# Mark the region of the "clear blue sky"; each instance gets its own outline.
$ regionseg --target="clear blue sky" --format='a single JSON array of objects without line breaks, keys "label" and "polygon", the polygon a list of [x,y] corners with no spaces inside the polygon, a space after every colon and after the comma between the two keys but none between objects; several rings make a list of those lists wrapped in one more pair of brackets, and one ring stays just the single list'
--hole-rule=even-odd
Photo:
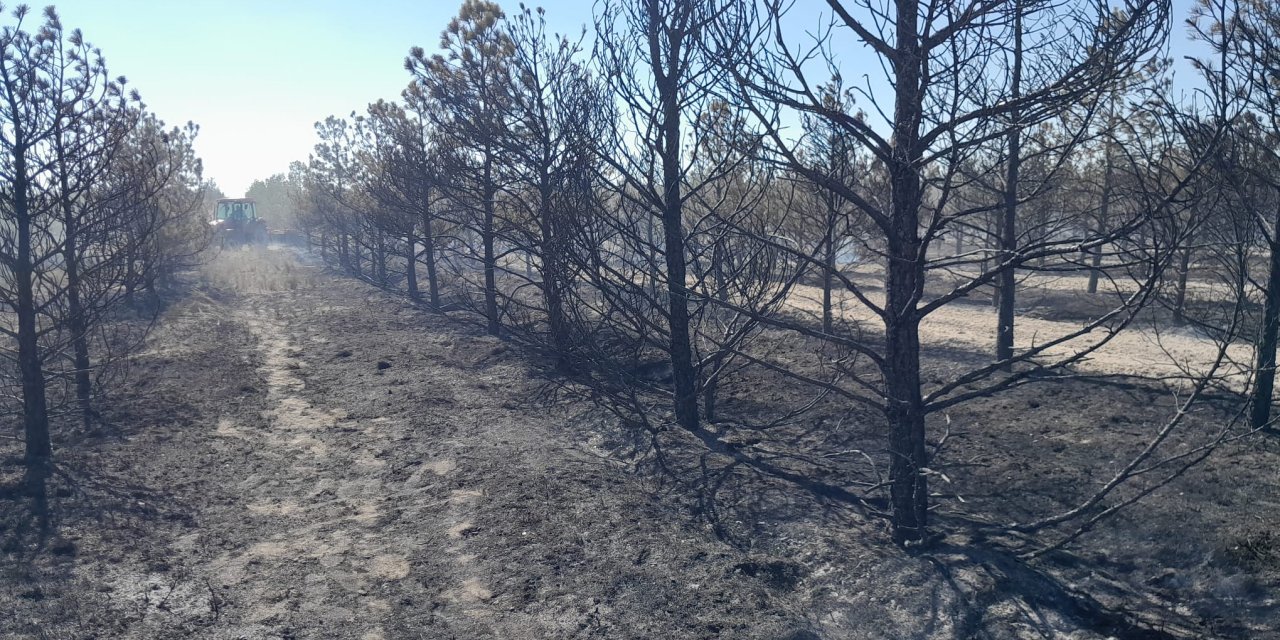
[{"label": "clear blue sky", "polygon": [[[411,78],[401,65],[411,46],[437,47],[440,33],[461,4],[460,0],[150,0],[54,0],[66,28],[81,28],[89,41],[102,49],[112,75],[126,75],[151,109],[172,124],[191,120],[202,126],[197,148],[205,163],[206,174],[231,196],[240,195],[254,179],[285,171],[292,160],[305,159],[314,142],[313,123],[331,114],[344,115],[379,98],[396,98]],[[547,15],[553,29],[578,28],[590,18],[590,3],[561,2]],[[37,9],[48,2],[30,2]]]},{"label": "clear blue sky", "polygon": [[[441,32],[461,4],[459,0],[91,0],[55,0],[65,26],[82,29],[89,41],[102,49],[112,75],[126,75],[152,110],[174,125],[191,119],[202,127],[197,147],[209,176],[230,196],[239,196],[254,179],[285,171],[290,161],[305,159],[314,143],[313,123],[331,114],[345,115],[379,98],[396,98],[410,78],[401,63],[412,45],[435,50]],[[533,0],[545,7],[551,30],[576,34],[592,15],[592,0]],[[812,27],[825,7],[823,0],[797,0],[807,10],[794,15],[812,15]],[[1175,29],[1175,42],[1184,42],[1181,21],[1191,0],[1174,0],[1179,22]],[[498,0],[509,12],[517,8],[517,2]],[[37,9],[48,3],[32,2]]]}]

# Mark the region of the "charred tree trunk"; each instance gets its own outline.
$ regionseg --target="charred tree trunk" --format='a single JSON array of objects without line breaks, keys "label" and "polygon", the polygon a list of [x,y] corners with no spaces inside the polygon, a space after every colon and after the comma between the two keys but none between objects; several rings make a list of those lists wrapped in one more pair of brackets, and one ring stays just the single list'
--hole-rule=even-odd
[{"label": "charred tree trunk", "polygon": [[438,311],[440,307],[440,299],[435,250],[435,239],[432,225],[433,221],[430,212],[429,191],[424,194],[422,217],[422,237],[425,262],[427,270],[428,288],[429,301],[432,309]]},{"label": "charred tree trunk", "polygon": [[14,222],[17,239],[17,248],[13,269],[17,293],[16,310],[18,329],[18,362],[23,396],[26,480],[27,491],[36,501],[37,508],[43,512],[46,498],[45,489],[47,479],[51,472],[52,452],[43,363],[38,338],[37,306],[34,288],[35,271],[32,259],[32,234],[33,216],[30,206],[30,184],[27,172],[26,146],[22,143],[23,133],[21,126],[15,123],[13,168]]},{"label": "charred tree trunk", "polygon": [[406,284],[407,291],[410,298],[415,301],[419,301],[421,297],[416,269],[417,267],[417,248],[416,237],[411,231],[405,238]]},{"label": "charred tree trunk", "polygon": [[651,217],[646,219],[646,238],[647,242],[646,247],[647,254],[645,256],[648,267],[648,275],[649,293],[651,297],[657,298],[658,294],[658,284],[660,280],[660,275],[657,269],[657,255],[655,249],[657,245],[657,241],[655,235],[655,226]]},{"label": "charred tree trunk", "polygon": [[92,397],[92,383],[90,375],[91,360],[89,351],[87,319],[81,296],[80,252],[79,245],[80,222],[68,197],[71,192],[68,173],[69,169],[61,131],[55,133],[55,150],[58,167],[58,176],[62,197],[60,202],[64,237],[62,251],[66,279],[68,326],[71,336],[73,356],[73,375],[75,392],[82,425],[85,430],[90,429],[93,420]]},{"label": "charred tree trunk", "polygon": [[135,265],[137,261],[134,250],[126,250],[126,272],[124,282],[124,300],[127,305],[133,306],[134,302],[134,296],[138,280]]},{"label": "charred tree trunk", "polygon": [[566,248],[563,239],[567,237],[568,230],[563,228],[559,217],[561,213],[552,209],[550,177],[543,175],[539,189],[539,220],[541,240],[541,262],[542,268],[541,281],[552,347],[555,353],[556,368],[565,373],[573,372],[575,359],[569,331],[569,324],[565,314],[563,290],[567,287],[568,278],[565,262]]},{"label": "charred tree trunk", "polygon": [[[1091,255],[1090,273],[1087,288],[1087,293],[1092,294],[1097,294],[1099,283],[1102,271],[1101,267],[1102,263],[1102,247],[1097,247],[1092,250]],[[1100,226],[1099,233],[1105,233]]]},{"label": "charred tree trunk", "polygon": [[832,298],[833,278],[836,265],[835,213],[833,210],[834,204],[828,197],[828,208],[824,241],[825,251],[823,265],[822,292],[823,296],[822,309],[822,324],[824,333],[830,334],[833,328],[832,305]]},{"label": "charred tree trunk", "polygon": [[669,347],[672,369],[675,414],[677,423],[687,430],[696,431],[699,427],[697,384],[689,327],[690,322],[683,220],[683,195],[681,191],[681,119],[679,99],[679,67],[683,54],[680,50],[681,38],[671,38],[666,67],[654,60],[654,68],[662,113],[660,153],[661,157],[663,188],[662,220],[668,301]]},{"label": "charred tree trunk", "polygon": [[495,188],[493,184],[493,153],[490,149],[485,154],[483,170],[483,209],[482,232],[484,280],[484,302],[488,334],[495,336],[501,335],[498,315],[496,281],[495,232]]},{"label": "charred tree trunk", "polygon": [[68,324],[73,337],[74,383],[82,427],[87,430],[91,428],[95,414],[92,404],[91,358],[88,343],[88,328],[79,292],[80,277],[70,273],[79,269],[69,268],[67,276],[68,292],[68,312],[70,316]]},{"label": "charred tree trunk", "polygon": [[[708,422],[715,422],[718,418],[718,392],[720,376],[720,369],[725,357],[723,353],[718,353],[706,361],[703,370],[704,376],[703,399],[703,414]],[[714,295],[721,304],[715,306],[711,312],[718,314],[724,313],[728,308],[728,290],[723,262],[725,258],[726,250],[722,242],[717,240],[712,250],[712,270],[715,286]]]},{"label": "charred tree trunk", "polygon": [[380,287],[384,288],[388,288],[389,284],[387,268],[387,253],[385,245],[385,236],[383,232],[378,231],[375,236],[375,240],[373,250],[373,254],[375,276]]},{"label": "charred tree trunk", "polygon": [[[1011,113],[1011,129],[1008,136],[1008,154],[1003,213],[1000,238],[1002,270],[999,274],[997,342],[995,357],[998,362],[1008,362],[1013,356],[1015,320],[1016,273],[1013,264],[1015,258],[1017,237],[1016,230],[1021,146],[1020,113],[1016,110]],[[1011,83],[1012,87],[1012,99],[1016,101],[1021,98],[1022,52],[1022,9],[1020,1],[1015,1],[1013,7],[1014,13],[1014,47]],[[1006,371],[1012,370],[1010,363],[1001,367]]]},{"label": "charred tree trunk", "polygon": [[919,134],[924,98],[921,86],[922,52],[918,34],[918,4],[913,0],[896,0],[897,18],[894,68],[896,81],[893,144],[889,166],[891,184],[892,210],[886,231],[888,262],[884,316],[886,337],[883,373],[885,384],[885,410],[890,432],[890,495],[893,539],[900,544],[924,540],[927,524],[928,502],[927,478],[921,471],[927,464],[925,441],[925,412],[920,388],[919,331],[918,303],[923,289],[924,273],[920,254],[919,221],[922,193],[919,159],[921,154]]},{"label": "charred tree trunk", "polygon": [[[1256,379],[1251,401],[1251,423],[1254,428],[1264,428],[1270,423],[1272,403],[1275,381],[1277,338],[1280,333],[1280,239],[1273,237],[1270,254],[1268,282],[1264,306],[1264,317],[1257,345]],[[1280,224],[1280,209],[1277,209],[1275,221]]]},{"label": "charred tree trunk", "polygon": [[[890,267],[887,278],[886,335],[886,356],[884,366],[886,415],[890,428],[890,483],[893,537],[899,543],[923,540],[927,523],[928,494],[927,479],[921,471],[927,464],[925,444],[925,415],[920,389],[919,341],[915,296],[923,275],[913,257],[918,241],[913,242],[914,226],[908,231],[905,226],[914,222],[914,215],[911,220],[895,220],[895,238],[889,243]],[[907,195],[911,189],[909,177],[897,177],[893,192]]]},{"label": "charred tree trunk", "polygon": [[86,313],[81,298],[81,278],[79,260],[79,249],[77,245],[78,227],[69,203],[64,203],[64,230],[63,257],[65,268],[67,300],[68,328],[70,332],[73,350],[74,385],[82,426],[87,430],[91,427],[94,414],[92,407],[92,383],[90,373],[91,361],[88,343],[88,330]]},{"label": "charred tree trunk", "polygon": [[352,252],[352,263],[349,268],[351,273],[358,278],[365,275],[363,238],[359,235],[352,238],[351,250]]},{"label": "charred tree trunk", "polygon": [[[569,324],[565,315],[562,289],[563,285],[561,262],[562,257],[544,258],[543,289],[547,308],[549,328],[556,357],[556,368],[562,372],[569,373],[575,369],[574,362],[573,344],[569,332]],[[549,275],[547,271],[549,266],[553,275]]]},{"label": "charred tree trunk", "polygon": [[[1110,149],[1109,142],[1104,153],[1105,163],[1102,192],[1097,231],[1099,238],[1106,233],[1114,183],[1114,169]],[[1090,275],[1086,293],[1093,294],[1097,293],[1099,283],[1102,273],[1102,247],[1093,248]]]},{"label": "charred tree trunk", "polygon": [[1186,325],[1185,312],[1189,271],[1192,253],[1192,249],[1188,247],[1180,251],[1180,252],[1172,320],[1175,326],[1182,326]]}]

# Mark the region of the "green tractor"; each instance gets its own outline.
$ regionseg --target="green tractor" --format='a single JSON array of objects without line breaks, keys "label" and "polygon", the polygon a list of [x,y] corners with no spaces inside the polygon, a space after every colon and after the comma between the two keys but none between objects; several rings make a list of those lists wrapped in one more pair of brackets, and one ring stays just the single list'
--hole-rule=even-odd
[{"label": "green tractor", "polygon": [[210,223],[222,247],[235,247],[253,244],[263,245],[267,243],[268,234],[265,220],[257,216],[255,200],[249,198],[221,199],[217,202],[214,220]]}]

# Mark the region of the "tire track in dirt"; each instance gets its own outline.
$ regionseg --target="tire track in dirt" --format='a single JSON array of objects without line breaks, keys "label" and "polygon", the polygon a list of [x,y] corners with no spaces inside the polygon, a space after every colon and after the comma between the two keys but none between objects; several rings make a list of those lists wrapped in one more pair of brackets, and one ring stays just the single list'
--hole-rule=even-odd
[{"label": "tire track in dirt", "polygon": [[[435,357],[421,369],[388,354],[395,366],[373,359],[370,348],[395,353],[398,338],[379,333],[378,327],[398,321],[353,303],[347,286],[312,271],[299,276],[298,258],[271,253],[224,265],[217,280],[242,293],[225,310],[255,341],[249,361],[263,389],[253,413],[221,416],[212,435],[231,461],[221,476],[236,478],[227,507],[208,514],[215,528],[243,517],[218,538],[226,550],[206,565],[216,585],[231,597],[246,636],[363,637],[371,639],[419,633],[408,619],[467,637],[491,634],[512,621],[494,602],[500,591],[485,561],[487,483],[495,468],[517,463],[508,455],[475,446],[485,436],[470,429],[492,419],[494,381],[478,382]],[[413,393],[428,391],[428,407],[406,405],[391,394]],[[432,335],[448,353],[455,349],[454,338]],[[484,352],[499,348],[485,340]],[[432,379],[424,390],[419,378]]]},{"label": "tire track in dirt", "polygon": [[392,604],[368,593],[378,583],[408,578],[411,566],[400,541],[387,541],[380,536],[378,524],[386,491],[380,479],[378,455],[391,444],[379,436],[379,429],[362,429],[357,439],[339,437],[356,429],[343,410],[318,407],[302,395],[307,385],[299,373],[303,365],[283,323],[273,320],[260,308],[239,309],[234,315],[256,337],[261,364],[257,371],[266,384],[265,428],[244,427],[225,416],[217,425],[217,436],[241,441],[266,469],[241,481],[238,488],[244,502],[245,518],[267,519],[266,536],[219,557],[209,565],[215,584],[238,593],[246,609],[244,622],[263,627],[289,626],[299,617],[363,628],[367,640],[385,637],[382,623]]}]

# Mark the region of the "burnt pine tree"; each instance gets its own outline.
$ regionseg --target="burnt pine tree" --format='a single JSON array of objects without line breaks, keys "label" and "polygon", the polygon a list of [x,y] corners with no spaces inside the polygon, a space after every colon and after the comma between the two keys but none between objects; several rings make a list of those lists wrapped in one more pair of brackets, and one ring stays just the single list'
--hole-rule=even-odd
[{"label": "burnt pine tree", "polygon": [[[720,421],[718,398],[722,382],[757,333],[759,313],[773,309],[806,268],[791,261],[778,260],[778,254],[760,237],[777,237],[781,220],[769,214],[792,199],[795,190],[777,177],[771,168],[758,162],[760,138],[741,109],[717,98],[691,121],[696,145],[687,181],[690,185],[685,210],[689,256],[693,346],[701,390],[703,416],[708,423]],[[751,228],[751,233],[740,232],[743,227]]]},{"label": "burnt pine tree", "polygon": [[402,92],[406,105],[406,119],[412,126],[412,131],[402,131],[408,137],[401,145],[402,162],[404,166],[401,170],[402,192],[411,194],[413,205],[419,213],[419,239],[423,247],[422,256],[426,270],[428,290],[428,301],[431,308],[438,311],[441,307],[440,288],[437,260],[437,227],[440,223],[434,204],[440,190],[441,176],[439,167],[441,155],[438,136],[430,127],[429,114],[435,110],[434,102],[424,92],[420,85],[413,83]]},{"label": "burnt pine tree", "polygon": [[[1246,171],[1248,186],[1241,190],[1269,256],[1264,294],[1263,314],[1255,344],[1256,355],[1255,377],[1251,401],[1251,423],[1257,429],[1271,424],[1277,360],[1276,355],[1280,334],[1280,205],[1280,149],[1280,97],[1276,90],[1276,79],[1280,71],[1280,54],[1275,44],[1280,35],[1280,8],[1269,2],[1220,3],[1219,30],[1234,28],[1239,37],[1235,41],[1225,72],[1240,77],[1248,91],[1243,92],[1248,126],[1237,128],[1237,132],[1249,138],[1245,146],[1254,156],[1237,168]],[[1228,6],[1236,10],[1223,12]]]},{"label": "burnt pine tree", "polygon": [[94,226],[94,243],[120,245],[110,260],[89,260],[84,271],[94,283],[91,307],[102,310],[110,309],[118,302],[120,289],[141,288],[157,295],[157,287],[172,283],[177,272],[197,266],[213,235],[206,218],[210,207],[206,206],[205,193],[209,185],[202,180],[203,165],[192,147],[199,130],[193,123],[170,127],[151,114],[144,114],[125,140],[126,148],[120,150],[106,181],[107,185],[94,200],[104,224]]},{"label": "burnt pine tree", "polygon": [[[55,112],[81,116],[55,119],[50,139],[53,158],[51,170],[55,182],[62,237],[62,257],[66,280],[65,317],[73,354],[72,378],[82,424],[87,430],[93,421],[91,363],[89,341],[91,318],[105,300],[85,300],[92,295],[85,287],[86,275],[91,283],[102,271],[102,261],[95,258],[85,263],[86,244],[110,229],[114,219],[102,216],[109,211],[98,204],[121,195],[104,188],[106,175],[126,145],[126,137],[139,122],[141,111],[131,107],[121,85],[109,79],[101,55],[86,43],[78,31],[67,37],[49,39],[52,53],[49,99]],[[51,12],[47,15],[51,25],[61,28],[56,15]]]},{"label": "burnt pine tree", "polygon": [[[930,462],[926,425],[928,414],[1028,381],[1034,372],[1068,365],[1073,358],[1046,358],[1048,350],[1094,330],[1114,331],[1096,322],[1018,353],[1007,361],[979,367],[923,389],[920,326],[929,314],[1043,257],[1060,259],[1106,243],[1147,223],[1151,216],[1136,211],[1108,234],[1069,234],[1004,248],[986,273],[974,273],[940,293],[927,287],[931,273],[957,265],[953,257],[938,258],[929,250],[950,230],[975,224],[966,221],[991,211],[989,206],[953,212],[948,201],[963,180],[963,169],[986,144],[1008,138],[1011,129],[1036,126],[1090,101],[1131,74],[1162,43],[1170,22],[1166,0],[1132,0],[1121,9],[1012,0],[973,3],[957,1],[923,4],[910,0],[894,0],[885,6],[863,0],[831,1],[831,29],[817,31],[817,42],[797,43],[786,2],[769,1],[759,8],[728,3],[714,41],[724,68],[736,77],[740,98],[769,132],[773,160],[832,190],[866,216],[882,253],[884,297],[873,296],[856,282],[843,277],[840,284],[883,328],[883,340],[834,337],[825,338],[863,356],[875,370],[850,372],[859,388],[872,393],[871,397],[851,393],[844,396],[880,409],[888,425],[889,498],[893,537],[908,544],[927,538]],[[887,174],[889,201],[825,178],[797,150],[779,116],[788,111],[823,118],[852,136]],[[883,114],[883,126],[827,108],[811,81],[810,51],[832,52],[842,36],[860,42],[882,61],[888,93],[864,92],[870,113]],[[1053,47],[1023,43],[1025,51],[1040,51],[1022,67],[1037,69],[1036,78],[1023,78],[1015,95],[1001,69],[1013,48],[1014,19],[1056,23],[1039,34],[1039,43],[1053,40]],[[1148,297],[1153,287],[1145,280],[1136,296],[1107,318],[1115,321]],[[1007,365],[1032,364],[1029,368],[998,376]],[[1155,198],[1144,211],[1159,215],[1162,204]]]},{"label": "burnt pine tree", "polygon": [[[847,245],[847,236],[854,230],[855,210],[837,192],[814,181],[811,186],[817,196],[818,213],[816,221],[807,217],[802,223],[806,225],[816,223],[822,234],[818,251],[821,262],[822,306],[822,325],[824,333],[832,333],[834,325],[833,294],[840,253]],[[808,154],[812,167],[828,180],[853,188],[864,177],[860,175],[865,169],[860,161],[857,141],[840,127],[832,125],[829,119],[806,116],[803,121],[806,136],[804,150]],[[838,74],[818,89],[825,109],[858,117],[853,93],[845,88]]]},{"label": "burnt pine tree", "polygon": [[452,199],[471,210],[467,226],[479,237],[484,275],[483,288],[483,307],[489,334],[500,335],[500,323],[496,274],[498,266],[496,242],[498,235],[497,199],[501,186],[501,159],[510,99],[510,83],[507,69],[513,46],[508,33],[503,27],[504,14],[498,5],[484,0],[466,0],[441,37],[440,45],[443,53],[428,57],[422,48],[413,48],[404,64],[438,107],[431,114],[432,124],[450,150],[450,179],[446,183]]},{"label": "burnt pine tree", "polygon": [[[6,311],[13,314],[15,326],[5,326],[5,333],[17,342],[16,362],[21,388],[25,445],[26,489],[43,502],[45,480],[50,471],[52,450],[43,356],[38,340],[40,293],[38,289],[56,249],[41,241],[55,214],[41,195],[39,185],[48,180],[47,143],[61,119],[45,98],[43,87],[48,80],[51,46],[48,40],[23,29],[29,14],[24,6],[14,11],[16,23],[0,29],[0,120],[6,125],[0,137],[0,169],[5,179],[0,182],[0,215],[4,220],[4,250],[0,257],[5,272],[3,298]],[[62,37],[60,30],[51,31]]]},{"label": "burnt pine tree", "polygon": [[[376,143],[370,150],[374,170],[368,187],[371,195],[389,210],[395,212],[394,228],[404,239],[404,259],[406,263],[406,284],[410,297],[417,300],[422,298],[416,269],[421,255],[427,271],[427,302],[432,309],[440,308],[440,293],[436,262],[436,220],[433,203],[439,178],[435,165],[436,153],[430,127],[421,116],[394,103],[380,101],[368,107],[368,124],[376,133]],[[405,97],[412,100],[424,99],[411,88],[405,91]]]},{"label": "burnt pine tree", "polygon": [[349,205],[351,198],[350,193],[355,187],[358,161],[355,155],[354,129],[346,119],[331,116],[315,125],[318,141],[308,162],[307,181],[310,197],[310,209],[316,225],[328,231],[322,242],[331,248],[340,267],[353,274],[360,274],[363,267],[358,247],[362,230],[362,221]]},{"label": "burnt pine tree", "polygon": [[684,125],[689,113],[698,114],[713,101],[715,88],[726,74],[711,63],[701,42],[717,14],[712,3],[686,0],[605,0],[596,5],[596,57],[610,89],[622,105],[623,120],[633,124],[635,140],[620,135],[602,155],[623,182],[622,190],[660,221],[666,301],[665,313],[676,423],[691,431],[699,429],[698,382],[691,337],[685,218],[684,211],[687,192],[697,187],[686,184],[691,164],[686,152],[689,133]]},{"label": "burnt pine tree", "polygon": [[363,152],[364,162],[369,166],[365,187],[370,198],[377,203],[383,213],[383,225],[401,244],[405,266],[406,290],[412,300],[421,300],[421,293],[417,275],[417,228],[420,217],[417,206],[415,175],[405,176],[406,173],[416,174],[414,165],[407,156],[415,151],[413,145],[416,127],[401,107],[394,103],[381,100],[369,105],[364,123],[369,137]]},{"label": "burnt pine tree", "polygon": [[514,46],[509,61],[511,82],[509,132],[504,153],[512,167],[514,200],[521,209],[520,224],[512,225],[523,231],[519,240],[539,262],[541,290],[551,346],[558,368],[566,372],[575,368],[575,352],[566,303],[575,278],[569,256],[569,243],[581,214],[571,196],[576,189],[591,189],[598,171],[595,145],[601,137],[597,103],[604,97],[585,67],[576,59],[581,51],[580,42],[547,32],[543,9],[532,10],[522,5],[521,11],[508,20],[508,37]]},{"label": "burnt pine tree", "polygon": [[408,148],[401,144],[410,141],[414,127],[401,107],[396,103],[380,100],[367,106],[365,114],[357,120],[357,157],[361,166],[359,188],[362,193],[360,212],[375,236],[375,250],[380,256],[379,280],[385,288],[388,284],[389,258],[399,258],[403,263],[407,294],[412,300],[419,300],[421,296],[417,275],[417,228],[419,217],[411,196],[406,198],[401,188],[403,172],[410,168],[402,152]]},{"label": "burnt pine tree", "polygon": [[[1016,106],[1021,97],[1024,56],[1024,41],[1023,0],[1016,0],[1007,8],[1012,14],[1011,35],[1012,39],[1009,89],[1009,98],[1015,105],[1008,113],[1006,172],[1003,207],[999,238],[1001,253],[1000,262],[1013,263],[1018,241],[1017,223],[1019,196],[1019,180],[1022,149],[1020,107]],[[1014,347],[1016,282],[1016,270],[1011,267],[1001,271],[997,287],[998,303],[998,313],[995,359],[1003,363],[1004,370],[1010,371]]]},{"label": "burnt pine tree", "polygon": [[[135,95],[125,96],[121,83],[110,80],[99,52],[86,43],[79,31],[66,33],[54,9],[46,9],[41,27],[33,33],[23,29],[30,12],[21,6],[14,13],[15,24],[0,29],[0,194],[0,304],[12,321],[0,329],[17,347],[3,354],[15,364],[21,388],[26,453],[27,487],[42,508],[45,482],[52,466],[50,411],[63,400],[49,395],[48,379],[59,374],[70,378],[81,421],[88,421],[92,415],[90,369],[110,359],[106,353],[90,361],[89,335],[101,327],[110,310],[140,284],[150,287],[157,272],[135,258],[164,251],[158,240],[173,211],[157,199],[177,174],[199,169],[184,133],[145,127],[157,123],[140,109]],[[143,153],[137,143],[145,137],[156,154]]]}]

